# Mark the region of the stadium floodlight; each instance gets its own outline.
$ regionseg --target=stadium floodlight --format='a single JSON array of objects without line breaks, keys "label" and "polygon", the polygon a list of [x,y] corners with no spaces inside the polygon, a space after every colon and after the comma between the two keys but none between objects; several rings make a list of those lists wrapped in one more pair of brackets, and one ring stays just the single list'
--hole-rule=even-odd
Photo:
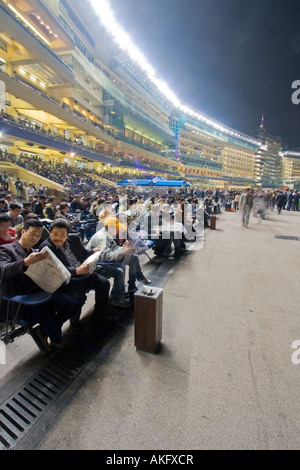
[{"label": "stadium floodlight", "polygon": [[131,39],[129,35],[118,23],[115,18],[115,15],[110,5],[109,0],[89,0],[90,4],[101,23],[119,46],[130,58],[133,62],[137,63],[146,74],[149,80],[156,85],[157,89],[161,92],[172,105],[186,114],[190,115],[216,128],[219,128],[223,133],[234,135],[243,140],[246,141],[252,142],[257,145],[260,145],[260,141],[250,140],[245,136],[237,133],[225,128],[219,124],[193,111],[185,105],[181,104],[176,95],[172,92],[167,84],[157,76],[157,72],[155,70],[149,63],[141,51],[136,46]]},{"label": "stadium floodlight", "polygon": [[112,36],[114,40],[119,46],[123,50],[127,53],[131,60],[138,64],[146,74],[148,78],[152,81],[167,99],[172,102],[174,106],[178,107],[180,103],[178,99],[175,95],[169,88],[167,84],[158,77],[156,71],[149,63],[141,51],[135,45],[125,30],[119,25],[115,19],[115,16],[108,1],[104,0],[100,2],[97,0],[89,0],[96,14],[105,28]]}]

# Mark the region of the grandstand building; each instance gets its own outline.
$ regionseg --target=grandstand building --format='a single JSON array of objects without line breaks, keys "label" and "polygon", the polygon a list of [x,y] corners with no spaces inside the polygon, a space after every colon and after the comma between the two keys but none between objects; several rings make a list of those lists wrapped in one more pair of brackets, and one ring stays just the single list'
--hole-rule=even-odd
[{"label": "grandstand building", "polygon": [[283,185],[288,187],[292,189],[296,189],[300,190],[300,152],[292,151],[286,151],[282,153]]},{"label": "grandstand building", "polygon": [[188,117],[186,119],[180,118],[184,125],[180,131],[179,144],[179,153],[183,166],[180,167],[180,171],[188,178],[192,177],[201,181],[201,185],[211,187],[216,186],[221,188],[228,187],[236,187],[255,184],[254,177],[254,161],[256,153],[258,149],[257,143],[246,136],[239,133],[235,133],[229,136],[223,131],[221,123],[213,126],[204,122],[203,124],[196,120]]},{"label": "grandstand building", "polygon": [[[207,116],[186,110],[179,110],[158,89],[143,72],[118,46],[83,1],[75,0],[0,0],[0,79],[5,87],[5,94],[1,106],[0,131],[2,135],[1,150],[9,153],[16,164],[21,152],[49,160],[95,170],[100,174],[108,171],[121,176],[124,172],[140,179],[145,174],[156,174],[175,179],[184,178],[201,187],[243,187],[272,182],[277,188],[278,158],[277,140],[272,147],[270,140],[243,134],[220,123]],[[268,146],[268,164],[264,156],[266,141]],[[275,158],[270,167],[271,156]],[[264,169],[260,170],[264,160]]]}]

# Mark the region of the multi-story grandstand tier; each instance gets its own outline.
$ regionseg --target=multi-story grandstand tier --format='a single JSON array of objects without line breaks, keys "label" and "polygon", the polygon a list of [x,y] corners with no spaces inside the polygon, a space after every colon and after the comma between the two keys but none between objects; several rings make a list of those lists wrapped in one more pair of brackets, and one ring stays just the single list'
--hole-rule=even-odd
[{"label": "multi-story grandstand tier", "polygon": [[284,185],[292,188],[300,190],[300,152],[292,151],[287,151],[282,153],[283,180]]},{"label": "multi-story grandstand tier", "polygon": [[[114,180],[124,174],[137,178],[157,174],[173,179],[184,178],[201,187],[241,187],[265,183],[260,165],[264,160],[264,168],[269,168],[269,154],[261,155],[262,140],[231,129],[209,117],[186,108],[176,109],[143,72],[118,46],[93,14],[89,3],[83,0],[0,0],[0,76],[2,93],[0,127],[1,137],[0,148],[17,163],[21,153],[48,161],[73,165],[114,176]],[[272,179],[275,184],[279,187],[280,179]]]}]

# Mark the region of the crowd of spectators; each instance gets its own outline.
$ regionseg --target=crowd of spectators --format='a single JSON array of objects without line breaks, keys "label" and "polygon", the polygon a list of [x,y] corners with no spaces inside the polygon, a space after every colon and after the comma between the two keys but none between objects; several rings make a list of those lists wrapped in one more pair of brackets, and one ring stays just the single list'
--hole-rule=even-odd
[{"label": "crowd of spectators", "polygon": [[[45,317],[41,320],[37,311],[25,310],[25,317],[39,323],[38,334],[46,349],[64,347],[61,331],[63,323],[69,320],[72,328],[80,332],[80,317],[82,308],[86,300],[86,292],[95,291],[95,305],[93,319],[96,325],[106,320],[109,302],[115,308],[126,308],[132,305],[137,282],[152,283],[143,273],[139,260],[139,247],[147,240],[153,240],[153,255],[161,257],[180,257],[186,252],[186,242],[195,242],[198,236],[203,236],[203,229],[209,227],[211,216],[228,209],[238,211],[246,196],[239,190],[204,189],[191,187],[167,188],[156,194],[139,193],[132,187],[111,186],[92,178],[81,169],[73,168],[65,164],[53,164],[38,157],[32,158],[21,154],[20,163],[35,172],[63,182],[67,194],[58,200],[41,185],[37,189],[31,181],[26,188],[26,201],[21,197],[17,187],[18,177],[15,182],[16,193],[6,193],[3,183],[7,181],[7,175],[4,171],[0,176],[2,192],[0,196],[0,276],[2,288],[1,297],[6,293],[25,294],[28,284],[25,273],[29,266],[45,259],[40,255],[42,248],[47,247],[53,251],[70,273],[71,280],[67,287],[60,288],[54,293]],[[277,208],[279,214],[282,209],[297,211],[299,206],[299,191],[265,190],[250,191],[253,202],[253,215],[265,219],[268,211]],[[99,260],[110,265],[98,267],[96,271],[91,273],[85,261],[88,257],[99,251]],[[94,231],[87,236],[84,223],[94,223]],[[61,310],[65,304],[60,323],[52,312]],[[30,293],[41,289],[30,281]],[[128,268],[128,282],[127,291],[125,284],[127,266]],[[16,279],[18,287],[14,290]]]},{"label": "crowd of spectators", "polygon": [[[119,165],[122,161],[126,166],[126,163],[132,166],[132,164],[138,164],[138,166],[143,166],[150,169],[154,167],[158,169],[168,170],[175,173],[173,177],[179,177],[178,168],[167,159],[165,163],[163,164],[156,159],[150,156],[148,157],[144,156],[129,154],[115,152],[112,147],[99,146],[95,148],[91,148],[90,146],[84,144],[81,138],[73,138],[67,137],[60,133],[58,133],[56,129],[49,127],[47,129],[42,125],[35,122],[24,116],[14,117],[2,111],[0,114],[0,120],[7,122],[20,128],[28,130],[32,132],[42,134],[55,140],[70,144],[75,148],[84,149],[95,155],[108,157],[112,164]],[[97,125],[104,132],[109,135],[111,134],[102,127],[104,126]],[[117,139],[120,138],[113,134],[110,136]],[[92,125],[96,125],[93,121]],[[78,115],[79,113],[74,114]]]},{"label": "crowd of spectators", "polygon": [[[5,161],[11,161],[21,167],[38,174],[52,181],[62,185],[67,190],[74,191],[87,192],[95,187],[104,180],[107,180],[107,186],[111,183],[117,183],[122,179],[142,179],[146,178],[149,179],[154,176],[149,173],[144,172],[134,176],[132,173],[123,171],[121,175],[119,172],[105,170],[100,173],[93,169],[74,167],[66,163],[60,163],[53,160],[46,161],[38,155],[34,156],[21,152],[18,158],[4,153],[0,150],[0,160]],[[23,188],[27,183],[23,181]]]}]

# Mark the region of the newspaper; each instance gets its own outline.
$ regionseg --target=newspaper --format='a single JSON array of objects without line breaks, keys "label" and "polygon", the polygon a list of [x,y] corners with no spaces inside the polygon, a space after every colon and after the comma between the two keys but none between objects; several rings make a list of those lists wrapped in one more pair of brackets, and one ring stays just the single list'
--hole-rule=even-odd
[{"label": "newspaper", "polygon": [[48,293],[53,293],[64,283],[69,285],[71,274],[63,264],[51,250],[49,247],[44,247],[40,252],[48,252],[48,258],[37,263],[30,265],[26,271],[25,274],[29,277],[43,290]]},{"label": "newspaper", "polygon": [[89,274],[92,274],[95,270],[97,266],[97,262],[99,259],[100,255],[100,251],[99,251],[97,252],[96,252],[91,255],[85,260],[83,264],[88,264],[89,266]]}]

